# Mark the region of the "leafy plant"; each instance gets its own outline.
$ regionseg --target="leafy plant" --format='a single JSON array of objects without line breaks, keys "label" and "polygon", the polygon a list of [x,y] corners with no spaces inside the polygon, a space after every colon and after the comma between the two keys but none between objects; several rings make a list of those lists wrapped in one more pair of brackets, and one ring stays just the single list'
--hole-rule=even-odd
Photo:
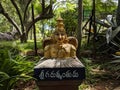
[{"label": "leafy plant", "polygon": [[14,53],[14,48],[10,48],[10,49],[9,51],[8,47],[2,46],[2,49],[0,46],[0,52],[1,50],[0,55],[0,90],[10,90],[12,87],[13,89],[13,87],[18,80],[27,80],[33,78],[33,77],[28,74],[31,73],[33,69],[32,69],[34,65],[34,63],[26,61],[26,58],[19,55],[15,52]]},{"label": "leafy plant", "polygon": [[86,58],[82,58],[82,61],[85,66],[86,70],[85,68],[86,72],[86,76],[85,83],[90,84],[94,84],[100,80],[100,79],[104,79],[108,78],[108,77],[107,73],[104,73],[100,72],[104,69],[101,68],[101,64],[93,63],[91,59]]},{"label": "leafy plant", "polygon": [[90,60],[86,58],[82,58],[82,61],[85,66],[86,70],[85,68],[86,72],[86,80],[90,83],[96,82],[95,81],[93,77],[95,76],[91,73],[92,66],[91,64],[92,64],[91,60]]}]

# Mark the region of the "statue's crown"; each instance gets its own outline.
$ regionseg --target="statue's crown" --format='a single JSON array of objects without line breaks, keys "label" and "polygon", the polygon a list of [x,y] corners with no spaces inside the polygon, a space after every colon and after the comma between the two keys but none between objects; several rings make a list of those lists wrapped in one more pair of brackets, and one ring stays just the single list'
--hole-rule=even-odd
[{"label": "statue's crown", "polygon": [[56,32],[65,32],[63,21],[63,20],[60,16],[57,20],[57,25],[55,31]]}]

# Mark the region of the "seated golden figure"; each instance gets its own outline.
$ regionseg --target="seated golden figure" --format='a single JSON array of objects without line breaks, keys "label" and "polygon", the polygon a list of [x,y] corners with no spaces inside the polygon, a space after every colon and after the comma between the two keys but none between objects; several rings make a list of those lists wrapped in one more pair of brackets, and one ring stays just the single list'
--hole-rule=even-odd
[{"label": "seated golden figure", "polygon": [[78,43],[77,39],[74,37],[67,37],[66,31],[65,31],[64,27],[63,20],[62,18],[58,18],[57,21],[57,26],[53,34],[50,38],[44,40],[43,44],[44,50],[44,56],[38,63],[35,67],[36,68],[40,68],[47,67],[51,68],[56,67],[80,67],[84,65],[80,62],[80,61],[76,56],[76,51]]}]

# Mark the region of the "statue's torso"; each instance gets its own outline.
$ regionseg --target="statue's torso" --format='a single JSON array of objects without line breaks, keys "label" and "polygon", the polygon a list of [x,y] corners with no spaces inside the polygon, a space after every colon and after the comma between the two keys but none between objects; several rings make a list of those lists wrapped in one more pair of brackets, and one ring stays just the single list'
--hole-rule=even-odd
[{"label": "statue's torso", "polygon": [[49,45],[49,50],[48,50],[50,55],[48,55],[52,58],[66,58],[71,57],[71,52],[72,46],[69,44],[64,44],[59,46],[56,44],[51,44],[53,45]]},{"label": "statue's torso", "polygon": [[50,51],[51,57],[55,57],[60,58],[69,57],[70,55],[70,48],[71,48],[69,44],[65,44],[60,46],[55,45],[51,45],[51,50]]}]

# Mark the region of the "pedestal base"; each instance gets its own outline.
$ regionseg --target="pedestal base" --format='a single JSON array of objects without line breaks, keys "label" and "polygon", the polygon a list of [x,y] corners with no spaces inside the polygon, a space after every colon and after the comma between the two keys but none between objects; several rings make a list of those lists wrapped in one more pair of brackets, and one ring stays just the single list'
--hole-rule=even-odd
[{"label": "pedestal base", "polygon": [[82,80],[81,81],[79,80],[65,80],[61,81],[41,81],[37,82],[37,84],[39,88],[39,90],[78,90],[78,86],[81,84]]},{"label": "pedestal base", "polygon": [[35,68],[34,71],[34,77],[38,80],[37,83],[37,84],[39,88],[39,90],[78,90],[78,87],[82,82],[85,78],[85,67],[72,67],[68,68]]}]

